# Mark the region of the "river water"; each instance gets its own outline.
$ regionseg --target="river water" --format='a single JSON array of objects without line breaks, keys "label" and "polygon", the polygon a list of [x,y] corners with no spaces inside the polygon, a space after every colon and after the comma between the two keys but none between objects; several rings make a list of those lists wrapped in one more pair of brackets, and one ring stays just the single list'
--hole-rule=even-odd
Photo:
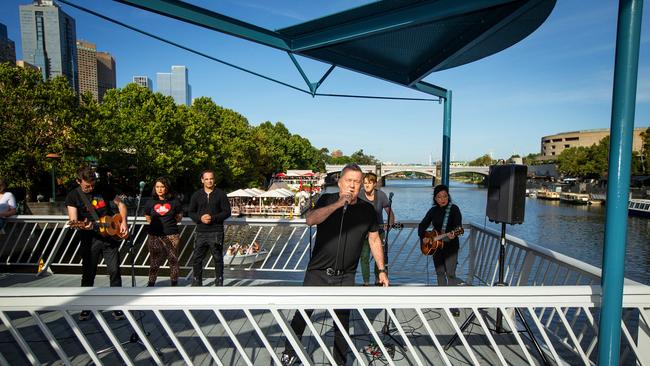
[{"label": "river water", "polygon": [[[576,206],[564,204],[557,201],[546,201],[526,197],[525,220],[522,225],[506,225],[506,233],[525,240],[529,243],[540,245],[601,268],[603,247],[605,206]],[[382,190],[388,194],[394,192],[393,205],[397,220],[421,220],[432,204],[433,188],[429,179],[415,180],[388,180]],[[628,238],[626,253],[625,275],[629,278],[650,285],[650,219],[646,218],[628,217]],[[451,181],[450,193],[453,202],[460,207],[464,223],[476,223],[501,231],[501,225],[489,222],[485,216],[487,188]]]}]

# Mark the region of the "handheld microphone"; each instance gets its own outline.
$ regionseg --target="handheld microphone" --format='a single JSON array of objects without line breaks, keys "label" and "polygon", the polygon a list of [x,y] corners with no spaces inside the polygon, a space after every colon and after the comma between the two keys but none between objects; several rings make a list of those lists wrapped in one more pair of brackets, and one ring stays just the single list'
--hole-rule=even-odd
[{"label": "handheld microphone", "polygon": [[390,192],[389,195],[389,201],[393,201],[392,200],[394,193],[395,192]]},{"label": "handheld microphone", "polygon": [[346,200],[344,204],[343,211],[344,214],[347,210],[349,202]]},{"label": "handheld microphone", "polygon": [[139,184],[139,189],[141,195],[143,191],[145,186],[145,182],[144,181],[140,181]]}]

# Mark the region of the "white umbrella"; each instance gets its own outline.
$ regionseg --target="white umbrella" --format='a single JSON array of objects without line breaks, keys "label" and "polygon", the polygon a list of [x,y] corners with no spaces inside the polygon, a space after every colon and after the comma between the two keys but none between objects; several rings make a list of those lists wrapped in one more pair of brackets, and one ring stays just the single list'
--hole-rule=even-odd
[{"label": "white umbrella", "polygon": [[254,194],[243,189],[239,189],[235,191],[227,194],[227,197],[231,198],[238,197],[255,197],[255,195]]}]

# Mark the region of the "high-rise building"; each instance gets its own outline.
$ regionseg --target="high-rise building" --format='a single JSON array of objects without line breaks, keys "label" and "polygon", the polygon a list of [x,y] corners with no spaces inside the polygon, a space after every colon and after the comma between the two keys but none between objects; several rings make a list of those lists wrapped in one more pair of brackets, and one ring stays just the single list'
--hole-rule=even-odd
[{"label": "high-rise building", "polygon": [[145,76],[133,76],[133,83],[148,88],[151,92],[153,89],[152,81],[149,77]]},{"label": "high-rise building", "polygon": [[21,38],[22,42],[23,60],[40,68],[45,79],[60,75],[64,75],[77,93],[79,89],[77,74],[76,26],[74,19],[61,10],[53,0],[34,0],[32,5],[20,5]]},{"label": "high-rise building", "polygon": [[88,92],[93,95],[93,99],[98,100],[97,64],[96,51],[96,45],[90,42],[80,40],[76,41],[79,89],[79,93],[84,93]]},{"label": "high-rise building", "polygon": [[13,41],[8,38],[7,29],[4,24],[0,23],[0,63],[5,62],[15,63],[16,61],[15,49],[15,45]]},{"label": "high-rise building", "polygon": [[104,52],[97,52],[97,67],[98,87],[98,91],[99,101],[102,101],[104,94],[110,89],[114,89],[117,87],[116,82],[116,66],[115,61],[111,54]]},{"label": "high-rise building", "polygon": [[172,97],[177,105],[190,105],[191,94],[190,91],[190,87],[188,83],[188,69],[184,66],[172,66],[171,73],[157,73],[157,87],[156,91],[164,95]]},{"label": "high-rise building", "polygon": [[90,92],[94,99],[101,102],[106,91],[116,87],[115,61],[109,53],[103,52],[97,52],[95,44],[85,41],[76,41],[77,51],[78,72],[79,86],[79,93]]}]

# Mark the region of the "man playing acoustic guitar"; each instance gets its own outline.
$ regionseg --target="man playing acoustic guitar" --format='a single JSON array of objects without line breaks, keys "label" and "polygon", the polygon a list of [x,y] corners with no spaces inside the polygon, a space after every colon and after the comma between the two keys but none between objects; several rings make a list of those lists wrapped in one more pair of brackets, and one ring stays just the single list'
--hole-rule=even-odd
[{"label": "man playing acoustic guitar", "polygon": [[[78,186],[68,194],[65,200],[71,227],[79,228],[80,250],[82,261],[82,270],[81,287],[93,287],[98,265],[103,257],[107,267],[111,287],[121,287],[121,280],[118,238],[125,238],[128,234],[126,221],[127,213],[127,207],[116,194],[114,189],[107,185],[95,186],[96,180],[95,174],[90,167],[82,167],[77,172],[77,180]],[[85,310],[79,314],[79,320],[89,320],[91,315],[91,311]],[[113,317],[117,320],[125,319],[122,311],[117,310],[112,312]],[[120,214],[115,216],[110,204],[110,200],[116,205]]]}]

